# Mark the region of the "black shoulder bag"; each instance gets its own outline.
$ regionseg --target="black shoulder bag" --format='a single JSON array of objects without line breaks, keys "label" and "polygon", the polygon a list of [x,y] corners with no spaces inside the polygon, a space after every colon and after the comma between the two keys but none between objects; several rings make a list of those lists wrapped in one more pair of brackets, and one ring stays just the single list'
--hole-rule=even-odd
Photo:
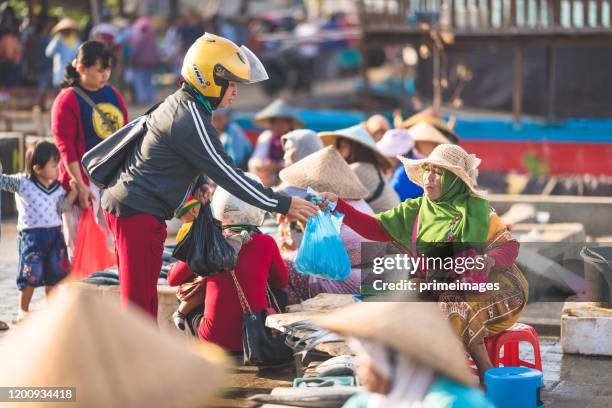
[{"label": "black shoulder bag", "polygon": [[[88,177],[96,186],[102,189],[107,188],[116,176],[122,165],[125,161],[128,153],[132,152],[136,143],[142,139],[146,133],[146,121],[149,115],[159,106],[161,101],[149,109],[146,113],[130,122],[115,132],[84,154],[81,162]],[[103,120],[108,118],[102,114]]]},{"label": "black shoulder bag", "polygon": [[[243,312],[243,316],[242,339],[245,365],[268,366],[282,364],[292,360],[294,351],[285,344],[285,339],[286,335],[280,333],[273,335],[271,329],[265,326],[265,321],[268,314],[266,308],[254,313],[251,308],[233,270],[230,273],[234,283]],[[266,283],[266,288],[268,299],[274,300],[272,305],[278,312],[282,312],[269,286]]]}]

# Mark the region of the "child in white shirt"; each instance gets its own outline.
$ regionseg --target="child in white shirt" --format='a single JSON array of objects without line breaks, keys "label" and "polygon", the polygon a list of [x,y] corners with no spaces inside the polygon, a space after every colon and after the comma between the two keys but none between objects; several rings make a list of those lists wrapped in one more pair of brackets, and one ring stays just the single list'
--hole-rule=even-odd
[{"label": "child in white shirt", "polygon": [[62,223],[61,212],[74,202],[77,196],[77,188],[72,188],[71,192],[67,194],[63,187],[57,182],[60,155],[56,146],[50,142],[40,141],[26,153],[26,173],[11,175],[0,174],[0,189],[14,193],[18,212],[19,250],[19,263],[17,275],[17,286],[20,291],[18,316],[12,323],[18,323],[26,317],[29,311],[29,306],[35,287],[45,286],[45,291],[47,295],[56,284],[69,273],[69,265],[65,241],[61,229]]}]

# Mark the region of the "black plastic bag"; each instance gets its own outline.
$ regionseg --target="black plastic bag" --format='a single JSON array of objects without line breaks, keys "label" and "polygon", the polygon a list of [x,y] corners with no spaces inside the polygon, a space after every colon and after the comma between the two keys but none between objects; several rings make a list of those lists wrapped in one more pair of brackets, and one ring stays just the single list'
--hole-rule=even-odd
[{"label": "black plastic bag", "polygon": [[176,259],[186,262],[191,270],[196,274],[200,276],[207,276],[222,272],[226,272],[234,269],[237,261],[237,252],[226,240],[222,233],[221,226],[221,222],[213,217],[209,202],[200,209],[199,214],[187,235],[176,247],[173,252],[172,256]]}]

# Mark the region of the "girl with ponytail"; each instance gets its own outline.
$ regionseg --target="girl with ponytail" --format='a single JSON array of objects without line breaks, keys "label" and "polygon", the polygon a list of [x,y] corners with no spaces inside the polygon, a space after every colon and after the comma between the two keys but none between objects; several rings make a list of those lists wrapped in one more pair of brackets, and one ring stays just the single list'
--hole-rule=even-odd
[{"label": "girl with ponytail", "polygon": [[61,156],[59,171],[59,180],[66,189],[70,190],[70,181],[75,180],[78,191],[78,204],[74,205],[72,211],[67,212],[64,218],[64,233],[72,256],[81,211],[93,206],[94,213],[100,225],[105,225],[100,206],[100,192],[87,178],[81,166],[81,158],[88,151],[128,122],[127,109],[123,98],[117,89],[107,83],[110,75],[114,58],[113,53],[103,43],[96,41],[87,41],[80,46],[74,60],[65,67],[64,79],[61,84],[62,90],[58,95],[52,107],[52,132]]}]

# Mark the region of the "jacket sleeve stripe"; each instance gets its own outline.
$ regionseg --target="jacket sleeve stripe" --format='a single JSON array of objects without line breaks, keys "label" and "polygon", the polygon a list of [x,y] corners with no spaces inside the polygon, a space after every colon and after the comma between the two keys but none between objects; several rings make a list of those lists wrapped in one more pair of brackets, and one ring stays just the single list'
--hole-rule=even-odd
[{"label": "jacket sleeve stripe", "polygon": [[242,178],[236,171],[223,160],[213,146],[199,113],[193,102],[189,102],[189,107],[197,129],[200,138],[207,152],[220,169],[231,179],[235,182],[246,192],[258,201],[267,206],[276,207],[278,204],[278,200],[270,198],[259,191],[247,181]]}]

